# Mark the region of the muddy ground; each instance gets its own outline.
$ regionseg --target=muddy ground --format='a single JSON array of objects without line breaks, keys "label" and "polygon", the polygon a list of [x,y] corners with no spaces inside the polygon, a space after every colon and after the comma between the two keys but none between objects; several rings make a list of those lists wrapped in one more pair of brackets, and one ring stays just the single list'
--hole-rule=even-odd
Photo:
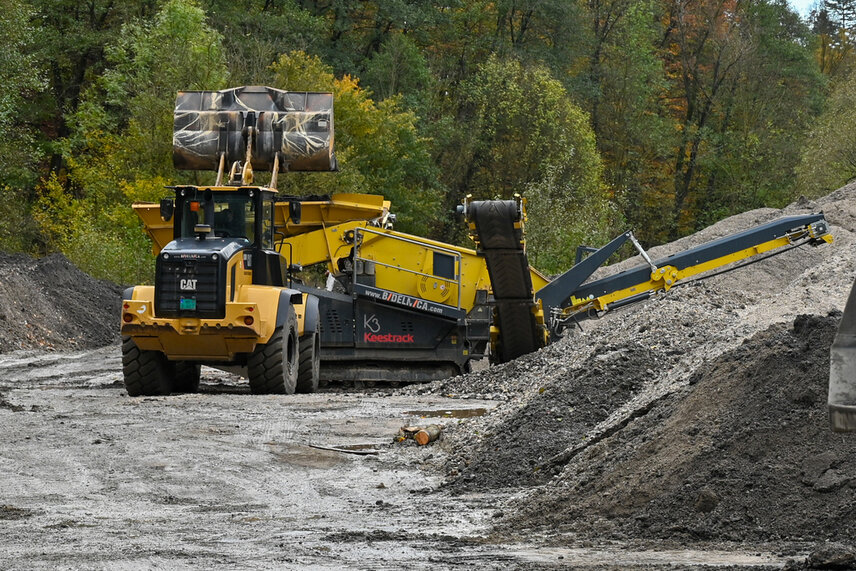
[{"label": "muddy ground", "polygon": [[392,435],[404,424],[436,422],[447,426],[470,420],[457,418],[494,410],[497,401],[393,394],[389,391],[338,391],[289,396],[253,396],[243,380],[206,368],[200,394],[132,399],[122,390],[118,346],[95,350],[31,355],[17,352],[0,356],[0,436],[3,440],[0,499],[0,569],[156,568],[329,569],[547,568],[567,564],[589,568],[673,568],[671,564],[784,565],[787,555],[765,548],[725,545],[697,547],[609,541],[558,545],[546,537],[521,535],[496,542],[489,535],[512,491],[451,493],[442,487],[445,455],[438,446],[392,445]]},{"label": "muddy ground", "polygon": [[[836,243],[793,250],[741,269],[688,285],[595,321],[534,355],[453,379],[401,389],[330,389],[314,395],[253,397],[243,380],[206,368],[201,394],[132,399],[123,391],[114,326],[118,287],[88,279],[58,257],[37,262],[19,257],[0,257],[0,264],[15,268],[0,280],[0,388],[0,530],[0,568],[110,567],[375,568],[653,568],[854,568],[853,512],[856,501],[856,437],[828,431],[825,407],[829,346],[855,273],[856,184],[815,202],[801,201],[783,210],[764,209],[742,214],[652,252],[655,258],[785,215],[825,210]],[[402,424],[443,423],[443,438],[426,448],[391,443]],[[58,274],[66,305],[87,307],[76,315],[50,303],[48,275]],[[607,274],[640,263],[637,258],[602,271]]]}]

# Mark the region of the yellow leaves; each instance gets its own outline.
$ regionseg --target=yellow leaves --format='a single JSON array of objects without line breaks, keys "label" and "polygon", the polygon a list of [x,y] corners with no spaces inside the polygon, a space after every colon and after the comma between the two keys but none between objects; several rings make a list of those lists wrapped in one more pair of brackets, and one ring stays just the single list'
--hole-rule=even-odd
[{"label": "yellow leaves", "polygon": [[139,202],[155,202],[164,196],[165,188],[169,183],[167,178],[160,176],[143,177],[132,180],[120,181],[120,188],[122,193],[127,199],[128,203]]},{"label": "yellow leaves", "polygon": [[40,189],[39,197],[33,209],[33,215],[41,230],[53,246],[60,248],[66,245],[72,234],[74,221],[82,214],[79,202],[73,200],[65,191],[56,174],[52,173],[47,180],[43,180]]},{"label": "yellow leaves", "polygon": [[273,87],[293,91],[322,91],[327,92],[333,90],[334,78],[331,67],[325,64],[319,57],[307,54],[301,50],[297,50],[281,55],[279,59],[269,67],[274,74]]}]

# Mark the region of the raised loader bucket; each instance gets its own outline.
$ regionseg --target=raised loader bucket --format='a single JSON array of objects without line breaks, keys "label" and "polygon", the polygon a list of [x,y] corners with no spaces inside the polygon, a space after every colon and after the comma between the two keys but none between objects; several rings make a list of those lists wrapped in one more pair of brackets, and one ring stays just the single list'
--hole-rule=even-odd
[{"label": "raised loader bucket", "polygon": [[840,432],[856,431],[856,283],[855,281],[847,301],[841,322],[830,351],[830,370],[828,403],[830,426],[833,431]]},{"label": "raised loader bucket", "polygon": [[268,87],[248,86],[218,91],[187,91],[178,93],[174,114],[173,153],[174,167],[183,170],[217,170],[221,155],[225,157],[226,165],[245,160],[247,145],[252,144],[252,168],[258,171],[272,171],[275,156],[279,155],[279,171],[337,171],[334,151],[333,98],[331,93],[315,92],[290,92]]}]

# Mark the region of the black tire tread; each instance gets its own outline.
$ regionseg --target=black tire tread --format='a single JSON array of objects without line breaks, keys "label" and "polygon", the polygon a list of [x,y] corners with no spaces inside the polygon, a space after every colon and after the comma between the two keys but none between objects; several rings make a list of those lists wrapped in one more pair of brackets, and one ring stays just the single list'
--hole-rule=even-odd
[{"label": "black tire tread", "polygon": [[201,368],[199,364],[189,361],[178,361],[172,363],[173,392],[194,393],[199,391],[200,375]]},{"label": "black tire tread", "polygon": [[259,344],[248,360],[248,374],[251,392],[255,394],[290,394],[294,392],[296,387],[299,349],[295,347],[293,353],[293,363],[287,364],[287,356],[283,356],[283,352],[288,350],[289,337],[293,335],[296,340],[296,318],[293,308],[289,307],[289,314],[284,325],[277,327],[267,344]]},{"label": "black tire tread", "polygon": [[157,351],[141,351],[131,337],[123,336],[122,343],[122,357],[124,384],[129,396],[146,396],[167,395],[172,392],[172,383],[171,368],[164,354]]},{"label": "black tire tread", "polygon": [[298,377],[296,389],[296,393],[313,393],[317,391],[319,385],[320,367],[320,333],[316,325],[316,330],[301,337],[299,343],[299,354]]}]

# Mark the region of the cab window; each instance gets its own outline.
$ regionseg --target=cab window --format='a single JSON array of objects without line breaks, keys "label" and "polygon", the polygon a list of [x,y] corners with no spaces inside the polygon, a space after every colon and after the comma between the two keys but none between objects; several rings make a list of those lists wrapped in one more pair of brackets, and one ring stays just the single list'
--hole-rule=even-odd
[{"label": "cab window", "polygon": [[247,195],[228,193],[213,193],[208,201],[204,196],[185,197],[182,220],[182,237],[195,237],[194,226],[198,224],[211,225],[213,237],[232,238],[242,237],[254,242],[254,231],[255,213],[252,200]]},{"label": "cab window", "polygon": [[273,206],[271,200],[265,200],[262,204],[262,217],[261,230],[262,234],[260,238],[261,247],[265,249],[273,249]]}]

